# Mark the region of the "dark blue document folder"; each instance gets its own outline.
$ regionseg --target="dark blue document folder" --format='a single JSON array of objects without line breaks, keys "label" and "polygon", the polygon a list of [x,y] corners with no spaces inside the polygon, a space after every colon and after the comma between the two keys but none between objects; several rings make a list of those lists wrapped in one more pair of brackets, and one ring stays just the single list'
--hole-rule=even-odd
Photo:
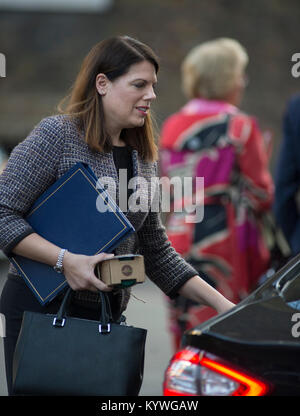
[{"label": "dark blue document folder", "polygon": [[[42,194],[34,204],[26,217],[28,222],[37,233],[49,241],[74,253],[92,255],[102,252],[112,252],[121,241],[135,230],[124,214],[97,180],[97,178],[89,166],[83,163],[77,163]],[[63,274],[58,273],[51,266],[17,255],[13,255],[10,260],[42,305],[49,302],[62,290],[67,286],[67,282]]]}]

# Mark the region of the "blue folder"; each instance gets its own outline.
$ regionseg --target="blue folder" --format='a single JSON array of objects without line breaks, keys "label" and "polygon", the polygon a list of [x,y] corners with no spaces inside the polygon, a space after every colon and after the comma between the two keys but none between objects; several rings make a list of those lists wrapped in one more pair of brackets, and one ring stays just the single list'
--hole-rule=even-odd
[{"label": "blue folder", "polygon": [[[62,248],[78,254],[93,255],[103,252],[110,253],[117,247],[122,240],[135,230],[124,214],[97,180],[96,176],[88,165],[80,162],[75,165],[46,190],[35,202],[27,215],[26,220],[39,235]],[[43,306],[50,301],[68,285],[64,275],[57,272],[51,266],[17,255],[13,255],[10,260],[26,283]]]}]

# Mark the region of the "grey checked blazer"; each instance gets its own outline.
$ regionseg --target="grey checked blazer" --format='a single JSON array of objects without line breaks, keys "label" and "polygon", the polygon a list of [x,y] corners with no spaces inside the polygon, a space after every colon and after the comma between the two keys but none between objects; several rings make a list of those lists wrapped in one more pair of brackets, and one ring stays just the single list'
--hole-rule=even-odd
[{"label": "grey checked blazer", "polygon": [[[95,152],[90,149],[84,140],[83,133],[78,130],[76,123],[63,114],[44,118],[33,130],[25,140],[14,148],[4,171],[0,176],[0,248],[8,255],[15,245],[25,237],[34,231],[24,219],[24,217],[36,199],[56,180],[77,162],[81,161],[89,164],[98,178],[107,176],[112,177],[117,185],[116,195],[118,195],[118,175],[114,164],[112,152],[106,153]],[[157,176],[157,164],[144,162],[134,149],[132,153],[133,169],[133,175],[145,178],[149,189],[144,189],[146,184],[139,188],[140,195],[147,198],[148,212],[132,212],[129,208],[126,214],[136,231],[120,244],[114,253],[119,254],[134,253],[138,252],[144,256],[147,276],[166,294],[172,298],[176,296],[178,290],[188,279],[198,273],[177,254],[168,240],[158,212],[150,211],[151,199],[149,191],[151,177]],[[118,291],[120,311],[125,310],[129,299],[129,289],[123,289]],[[94,301],[98,299],[98,295],[92,292],[83,291],[76,294],[76,298],[88,301]],[[11,264],[9,274],[18,274]]]}]

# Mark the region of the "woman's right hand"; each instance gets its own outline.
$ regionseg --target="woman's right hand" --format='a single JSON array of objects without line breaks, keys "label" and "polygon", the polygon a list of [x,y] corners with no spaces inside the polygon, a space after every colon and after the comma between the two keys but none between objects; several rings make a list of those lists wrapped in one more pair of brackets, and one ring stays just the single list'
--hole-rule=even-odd
[{"label": "woman's right hand", "polygon": [[64,274],[68,283],[73,290],[89,290],[95,292],[99,290],[107,292],[113,290],[99,279],[95,275],[94,271],[96,264],[103,261],[114,257],[114,254],[110,254],[102,253],[95,255],[91,256],[75,254],[68,251],[64,254],[63,262]]}]

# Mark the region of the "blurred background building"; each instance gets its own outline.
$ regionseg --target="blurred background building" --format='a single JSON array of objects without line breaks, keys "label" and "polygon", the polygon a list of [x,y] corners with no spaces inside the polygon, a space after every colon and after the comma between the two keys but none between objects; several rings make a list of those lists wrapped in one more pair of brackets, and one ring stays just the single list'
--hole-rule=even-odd
[{"label": "blurred background building", "polygon": [[246,48],[250,57],[248,72],[250,81],[242,107],[246,111],[257,116],[263,129],[267,128],[273,130],[275,146],[272,161],[272,167],[281,135],[281,119],[286,101],[291,94],[299,90],[300,79],[292,76],[292,55],[300,50],[297,33],[300,19],[300,4],[298,0],[256,0],[252,2],[228,0],[145,0],[141,2],[137,0],[0,0],[0,52],[6,56],[6,78],[0,78],[0,143],[9,150],[24,137],[40,119],[55,112],[55,107],[59,100],[68,93],[83,58],[93,45],[104,38],[118,34],[128,34],[150,44],[161,58],[161,70],[159,75],[158,98],[154,106],[159,127],[167,116],[179,108],[185,101],[180,85],[180,63],[190,48],[198,43],[220,36],[237,38]]}]

